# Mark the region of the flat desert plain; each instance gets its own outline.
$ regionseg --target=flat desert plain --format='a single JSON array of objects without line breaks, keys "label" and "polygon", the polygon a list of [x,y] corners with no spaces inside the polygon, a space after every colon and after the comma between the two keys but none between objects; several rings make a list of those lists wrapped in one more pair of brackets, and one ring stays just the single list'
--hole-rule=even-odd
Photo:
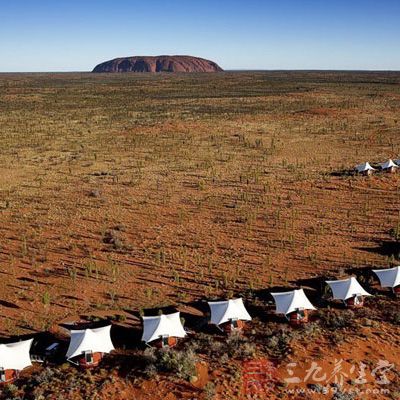
[{"label": "flat desert plain", "polygon": [[[140,316],[145,309],[173,306],[186,313],[187,322],[203,315],[195,306],[202,300],[243,296],[255,318],[247,335],[257,357],[279,359],[277,381],[269,397],[297,398],[282,381],[288,362],[307,363],[313,356],[328,363],[343,357],[350,368],[368,360],[372,368],[381,358],[398,364],[399,326],[398,302],[372,278],[371,268],[389,267],[399,263],[400,201],[400,173],[390,174],[378,171],[370,177],[352,175],[353,166],[368,160],[374,167],[390,158],[400,159],[400,72],[276,72],[231,72],[211,74],[0,74],[0,334],[5,338],[48,331],[59,336],[61,322],[85,318],[94,319],[111,316],[116,329],[125,330],[125,346],[139,357],[139,343],[129,343],[130,329],[140,331]],[[242,360],[234,355],[225,360],[197,351],[206,373],[190,382],[170,374],[135,381],[109,367],[114,380],[98,394],[99,398],[126,398],[123,391],[136,398],[217,398],[240,398],[242,394]],[[366,307],[347,316],[350,311],[322,306],[322,313],[339,312],[352,320],[332,332],[343,335],[332,345],[329,321],[317,319],[307,328],[292,330],[285,321],[270,317],[269,289],[305,287],[316,304],[320,304],[323,278],[342,278],[354,273],[376,296],[368,300]],[[291,338],[286,340],[289,354],[278,356],[265,347],[277,329]],[[398,373],[392,367],[390,374],[390,396],[398,394]],[[90,398],[77,388],[68,398]],[[364,398],[382,398],[382,394],[364,394]],[[211,342],[214,334],[202,333]],[[114,354],[110,363],[119,364]]]}]

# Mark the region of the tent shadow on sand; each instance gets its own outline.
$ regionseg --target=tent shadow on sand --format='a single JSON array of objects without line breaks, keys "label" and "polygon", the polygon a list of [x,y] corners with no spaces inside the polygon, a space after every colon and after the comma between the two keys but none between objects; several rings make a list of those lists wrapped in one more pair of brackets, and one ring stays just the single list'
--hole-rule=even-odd
[{"label": "tent shadow on sand", "polygon": [[128,316],[123,322],[111,320],[111,318],[107,319],[108,323],[112,324],[111,331],[111,336],[114,347],[123,349],[136,350],[142,348],[142,344],[141,340],[142,332],[141,318],[139,312],[133,311],[126,309],[125,312]]},{"label": "tent shadow on sand", "polygon": [[[209,321],[210,310],[206,300],[203,296],[203,298],[193,301],[184,304],[181,314],[185,321],[185,328],[189,329],[190,331],[208,333],[215,333],[215,327],[209,325],[208,321]],[[193,312],[197,310],[197,313]]]},{"label": "tent shadow on sand", "polygon": [[21,308],[19,306],[15,304],[4,300],[0,300],[0,305],[7,308],[17,309]]},{"label": "tent shadow on sand", "polygon": [[349,177],[357,175],[356,171],[353,169],[342,169],[344,170],[339,170],[333,171],[329,173],[329,176],[334,177]]},{"label": "tent shadow on sand", "polygon": [[375,240],[376,246],[371,248],[372,247],[358,247],[357,250],[359,250],[377,254],[388,257],[392,257],[400,261],[400,242],[397,242],[393,240]]},{"label": "tent shadow on sand", "polygon": [[141,327],[135,327],[124,325],[126,324],[113,323],[111,330],[111,337],[115,348],[134,350],[141,348],[142,344],[141,341],[142,331]]},{"label": "tent shadow on sand", "polygon": [[332,296],[329,287],[325,281],[338,279],[333,275],[322,275],[314,277],[310,278],[300,279],[296,281],[299,286],[304,288],[307,296],[313,305],[317,308],[321,308],[328,307],[329,303],[328,299]]},{"label": "tent shadow on sand", "polygon": [[[58,364],[62,364],[65,360],[65,355],[67,351],[69,343],[69,338],[58,335],[48,331],[39,333],[34,336],[34,340],[31,349],[31,355],[36,356],[40,358],[44,358],[48,361]],[[58,347],[56,352],[52,355],[46,356],[46,349],[54,343],[58,343]]]}]

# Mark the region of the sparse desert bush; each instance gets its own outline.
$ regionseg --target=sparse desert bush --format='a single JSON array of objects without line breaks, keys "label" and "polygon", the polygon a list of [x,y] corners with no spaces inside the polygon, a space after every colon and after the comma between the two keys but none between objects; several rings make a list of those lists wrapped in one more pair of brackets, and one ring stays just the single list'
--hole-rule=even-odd
[{"label": "sparse desert bush", "polygon": [[47,290],[43,293],[42,297],[42,301],[43,305],[47,306],[50,305],[51,301],[51,296],[50,294]]},{"label": "sparse desert bush", "polygon": [[213,400],[215,396],[216,392],[216,388],[214,383],[212,382],[208,382],[204,388],[203,391],[204,391],[205,399],[206,400]]},{"label": "sparse desert bush", "polygon": [[229,336],[226,341],[223,347],[224,351],[230,357],[241,360],[254,357],[256,352],[256,348],[255,344],[250,342],[246,337],[239,334],[234,333]]},{"label": "sparse desert bush", "polygon": [[332,330],[329,335],[328,338],[331,343],[335,345],[339,345],[340,344],[345,340],[346,336],[347,335],[343,334],[340,330]]},{"label": "sparse desert bush", "polygon": [[334,395],[333,394],[332,400],[354,400],[356,397],[357,396],[353,393],[347,393],[341,390],[342,389],[337,389],[337,390]]},{"label": "sparse desert bush", "polygon": [[2,387],[2,393],[1,392],[0,393],[7,397],[7,399],[16,399],[20,397],[15,397],[18,391],[18,387],[16,385],[9,383]]},{"label": "sparse desert bush", "polygon": [[158,372],[159,372],[156,365],[151,363],[150,363],[145,366],[144,371],[143,371],[146,378],[151,379],[157,376]]},{"label": "sparse desert bush", "polygon": [[195,354],[192,350],[162,349],[158,349],[148,348],[144,353],[147,365],[146,368],[146,373],[154,374],[155,371],[160,372],[168,372],[176,374],[180,378],[188,380],[192,377],[196,375],[196,366],[197,358]]},{"label": "sparse desert bush", "polygon": [[123,241],[118,233],[112,230],[111,230],[104,232],[103,241],[104,243],[112,245],[114,249],[119,250],[124,248],[124,244]]},{"label": "sparse desert bush", "polygon": [[188,345],[194,352],[207,355],[214,360],[221,360],[223,356],[230,358],[242,360],[254,356],[256,352],[256,348],[255,344],[250,342],[248,338],[240,334],[235,333],[223,339],[219,339],[212,335],[207,335],[200,332]]},{"label": "sparse desert bush", "polygon": [[319,310],[318,315],[323,326],[329,329],[334,329],[348,327],[353,325],[354,321],[355,313],[351,310],[341,310],[339,311],[331,309],[325,310]]},{"label": "sparse desert bush", "polygon": [[291,348],[290,343],[293,338],[291,334],[287,332],[279,330],[276,330],[269,332],[263,340],[264,348],[268,355],[272,357],[280,358],[284,358],[286,356],[291,352]]},{"label": "sparse desert bush", "polygon": [[400,311],[395,310],[391,310],[386,313],[386,319],[390,322],[396,325],[400,325]]},{"label": "sparse desert bush", "polygon": [[323,333],[322,332],[320,325],[316,322],[309,322],[302,327],[301,334],[302,334],[306,337],[311,339],[319,336]]},{"label": "sparse desert bush", "polygon": [[92,189],[89,193],[88,195],[91,197],[97,198],[101,196],[101,191],[98,189]]},{"label": "sparse desert bush", "polygon": [[[336,174],[368,159],[374,164],[399,154],[400,73],[324,72],[249,72],[202,75],[133,75],[95,76],[91,74],[0,74],[1,163],[5,170],[0,175],[0,223],[4,229],[0,244],[4,271],[0,284],[3,318],[0,328],[2,336],[46,328],[41,322],[50,313],[54,323],[70,315],[90,314],[94,309],[109,309],[111,301],[103,302],[105,293],[112,301],[112,307],[135,309],[167,303],[186,304],[204,294],[209,297],[236,293],[292,283],[294,279],[327,273],[339,266],[388,265],[396,260],[399,231],[389,231],[398,225],[399,174],[376,173],[371,179]],[[283,357],[290,351],[290,341],[294,334],[257,328],[250,342],[267,355]],[[80,381],[73,370],[47,378],[42,398],[53,398],[45,390],[69,386],[84,398],[93,398],[97,389],[84,396],[83,390],[94,388],[90,378]],[[229,365],[226,340],[209,335],[193,345],[193,351],[205,356],[214,365],[225,356]],[[337,343],[344,337],[340,327],[351,327],[351,319],[329,314],[320,324],[321,330]],[[379,323],[399,323],[397,313],[384,314],[388,307],[376,306]],[[240,358],[252,353],[245,343],[237,350],[231,342],[229,352]],[[311,325],[298,333],[313,337],[319,332]],[[24,289],[20,300],[9,288]],[[52,299],[41,298],[47,287]],[[59,397],[72,398],[68,393],[60,392]],[[150,374],[158,369],[149,366]]]},{"label": "sparse desert bush", "polygon": [[118,322],[122,322],[126,321],[126,315],[124,314],[116,314],[112,316],[111,317],[110,319],[115,321]]},{"label": "sparse desert bush", "polygon": [[110,375],[103,376],[99,374],[95,377],[92,372],[88,370],[83,373],[76,368],[68,365],[58,367],[46,368],[40,371],[33,373],[29,378],[25,380],[21,389],[24,393],[23,400],[33,400],[53,398],[81,398],[100,399],[100,393],[103,385],[110,381]]},{"label": "sparse desert bush", "polygon": [[224,352],[224,343],[214,336],[202,333],[198,333],[193,339],[190,345],[193,350],[197,353],[204,354],[209,356],[218,357]]},{"label": "sparse desert bush", "polygon": [[400,240],[400,223],[395,227],[390,229],[390,232],[389,232],[391,236],[394,240],[399,242]]}]

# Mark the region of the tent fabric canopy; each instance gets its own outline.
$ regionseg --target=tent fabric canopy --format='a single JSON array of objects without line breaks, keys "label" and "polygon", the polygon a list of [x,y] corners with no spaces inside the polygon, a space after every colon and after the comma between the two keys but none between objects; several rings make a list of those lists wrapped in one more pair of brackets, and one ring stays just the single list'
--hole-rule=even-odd
[{"label": "tent fabric canopy", "polygon": [[358,172],[362,172],[370,170],[374,170],[374,169],[370,164],[369,162],[365,162],[365,163],[360,164],[355,167],[355,168]]},{"label": "tent fabric canopy", "polygon": [[397,169],[398,165],[397,165],[390,159],[384,163],[381,164],[381,168],[384,169],[388,169],[392,167],[396,167]]},{"label": "tent fabric canopy", "polygon": [[104,327],[92,329],[76,330],[70,330],[71,338],[70,343],[67,352],[66,356],[68,360],[69,359],[81,355],[86,351],[90,351],[94,353],[98,352],[103,353],[108,353],[114,349],[111,339],[110,335],[111,325],[109,325]]},{"label": "tent fabric canopy", "polygon": [[345,300],[357,295],[368,296],[372,296],[368,292],[364,290],[355,277],[350,278],[341,280],[331,281],[325,281],[330,287],[333,293],[333,299]]},{"label": "tent fabric canopy", "polygon": [[222,301],[208,302],[211,310],[211,324],[219,325],[234,319],[247,321],[251,320],[251,317],[244,306],[242,298],[232,299],[226,301]]},{"label": "tent fabric canopy", "polygon": [[143,316],[143,330],[142,341],[147,343],[159,339],[163,336],[176,337],[185,337],[186,333],[181,322],[180,317],[180,312],[169,314],[164,314],[157,316]]},{"label": "tent fabric canopy", "polygon": [[395,267],[387,269],[373,270],[373,271],[378,277],[380,281],[382,287],[389,287],[393,288],[399,285],[400,285],[400,266]]},{"label": "tent fabric canopy", "polygon": [[3,368],[5,370],[22,370],[27,367],[32,365],[30,355],[30,350],[33,340],[32,339],[22,341],[8,344],[0,344],[0,368]]},{"label": "tent fabric canopy", "polygon": [[286,315],[299,309],[303,309],[314,310],[316,309],[311,303],[307,297],[302,289],[299,289],[287,292],[275,293],[270,293],[274,298],[276,305],[276,314],[284,314]]}]

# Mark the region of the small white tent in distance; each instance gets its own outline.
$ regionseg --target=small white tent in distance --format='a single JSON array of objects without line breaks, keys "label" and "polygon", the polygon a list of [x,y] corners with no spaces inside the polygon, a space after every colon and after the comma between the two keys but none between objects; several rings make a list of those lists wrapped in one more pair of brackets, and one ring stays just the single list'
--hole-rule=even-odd
[{"label": "small white tent in distance", "polygon": [[232,299],[224,301],[212,301],[208,302],[211,312],[211,318],[210,322],[216,325],[228,334],[234,332],[238,332],[242,331],[245,325],[244,321],[250,321],[251,317],[245,307],[242,298]]},{"label": "small white tent in distance", "polygon": [[177,338],[182,338],[186,336],[186,333],[180,319],[180,313],[178,312],[168,314],[163,314],[156,316],[143,316],[143,331],[142,340],[147,344],[151,343],[153,345],[157,347],[171,347],[175,346],[177,342]]},{"label": "small white tent in distance", "polygon": [[11,382],[17,378],[20,371],[29,366],[31,366],[30,350],[33,340],[32,338],[28,340],[6,344],[0,344],[0,382],[3,383]]},{"label": "small white tent in distance", "polygon": [[342,300],[346,306],[351,307],[362,307],[364,303],[364,296],[372,296],[365,290],[364,290],[355,277],[351,277],[346,279],[341,280],[329,281],[325,281],[330,287],[332,291],[334,299]]},{"label": "small white tent in distance", "polygon": [[381,164],[382,171],[383,170],[387,172],[392,173],[396,172],[396,171],[398,167],[390,158],[389,160]]},{"label": "small white tent in distance", "polygon": [[284,314],[289,321],[293,325],[297,325],[308,322],[308,310],[317,310],[312,304],[305,294],[303,289],[298,289],[292,291],[276,293],[271,293],[275,301],[276,305],[276,314]]},{"label": "small white tent in distance", "polygon": [[114,348],[110,335],[111,325],[106,325],[108,326],[90,329],[86,329],[70,330],[71,340],[66,355],[67,360],[75,364],[85,368],[95,367],[99,364],[105,353],[111,352]]},{"label": "small white tent in distance", "polygon": [[358,173],[365,175],[371,175],[372,173],[375,169],[371,166],[369,162],[365,162],[356,166],[355,169]]},{"label": "small white tent in distance", "polygon": [[388,287],[392,289],[394,293],[399,294],[400,294],[400,266],[397,266],[397,267],[385,269],[375,270],[372,271],[376,274],[380,281],[381,286],[384,287]]}]

